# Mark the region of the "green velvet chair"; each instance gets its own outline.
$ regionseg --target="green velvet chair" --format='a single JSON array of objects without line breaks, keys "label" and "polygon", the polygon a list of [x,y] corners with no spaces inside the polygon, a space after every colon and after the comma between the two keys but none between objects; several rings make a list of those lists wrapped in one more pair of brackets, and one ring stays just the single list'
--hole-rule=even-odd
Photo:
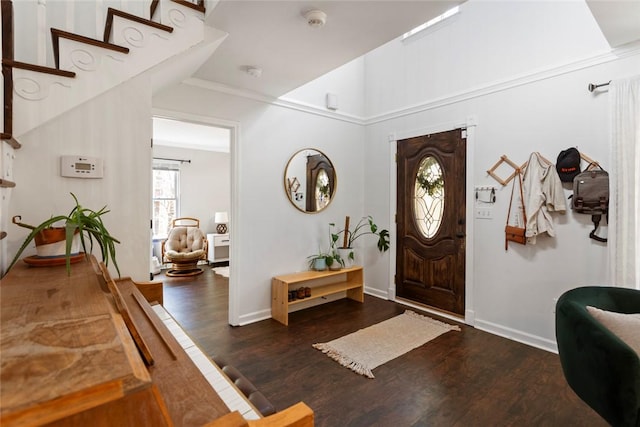
[{"label": "green velvet chair", "polygon": [[603,310],[620,313],[640,313],[640,291],[627,288],[590,286],[573,289],[565,293],[558,299],[556,307],[556,337],[560,359],[565,378],[570,386],[578,396],[613,426],[640,427],[640,358],[634,350],[593,317],[585,306],[592,306]]}]

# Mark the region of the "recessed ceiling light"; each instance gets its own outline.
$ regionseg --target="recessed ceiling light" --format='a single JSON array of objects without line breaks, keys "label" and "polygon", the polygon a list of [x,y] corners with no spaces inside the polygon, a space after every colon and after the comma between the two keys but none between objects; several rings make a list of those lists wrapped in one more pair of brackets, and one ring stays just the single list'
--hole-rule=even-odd
[{"label": "recessed ceiling light", "polygon": [[308,25],[314,28],[320,28],[324,26],[326,22],[327,14],[320,10],[311,10],[304,13],[303,15],[307,21]]}]

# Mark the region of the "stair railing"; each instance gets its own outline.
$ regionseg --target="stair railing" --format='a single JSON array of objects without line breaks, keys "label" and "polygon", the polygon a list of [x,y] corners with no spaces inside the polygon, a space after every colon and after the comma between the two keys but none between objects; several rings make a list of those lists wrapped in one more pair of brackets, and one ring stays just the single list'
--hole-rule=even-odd
[{"label": "stair railing", "polygon": [[14,42],[13,19],[13,5],[11,0],[6,1],[2,1],[0,10],[2,14],[2,56],[3,92],[3,125],[2,138],[3,140],[12,138],[13,129],[12,125],[13,121],[13,83],[12,68],[7,61],[13,61],[14,57]]}]

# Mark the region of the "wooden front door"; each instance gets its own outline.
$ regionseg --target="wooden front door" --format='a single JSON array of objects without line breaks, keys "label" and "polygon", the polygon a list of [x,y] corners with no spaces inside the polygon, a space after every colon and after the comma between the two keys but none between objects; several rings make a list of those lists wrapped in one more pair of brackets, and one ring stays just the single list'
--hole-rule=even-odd
[{"label": "wooden front door", "polygon": [[307,155],[306,180],[306,212],[315,212],[325,207],[329,202],[329,200],[334,191],[335,185],[335,175],[332,163],[323,154]]},{"label": "wooden front door", "polygon": [[464,315],[465,305],[465,223],[466,141],[461,128],[456,130],[406,139],[397,141],[397,219],[396,296],[459,315]]}]

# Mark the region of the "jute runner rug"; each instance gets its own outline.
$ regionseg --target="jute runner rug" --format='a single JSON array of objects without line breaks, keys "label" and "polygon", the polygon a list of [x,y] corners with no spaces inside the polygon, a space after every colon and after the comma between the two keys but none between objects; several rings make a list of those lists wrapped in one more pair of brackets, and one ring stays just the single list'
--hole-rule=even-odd
[{"label": "jute runner rug", "polygon": [[372,370],[377,367],[408,352],[449,331],[460,331],[460,328],[407,310],[403,314],[326,343],[317,343],[312,346],[321,351],[342,365],[357,373],[370,378],[374,378]]}]

